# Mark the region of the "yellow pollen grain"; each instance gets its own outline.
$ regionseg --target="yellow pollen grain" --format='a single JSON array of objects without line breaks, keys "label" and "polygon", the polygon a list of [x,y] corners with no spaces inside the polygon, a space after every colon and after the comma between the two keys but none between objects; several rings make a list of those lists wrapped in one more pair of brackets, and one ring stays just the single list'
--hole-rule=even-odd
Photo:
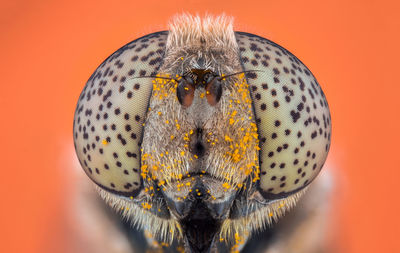
[{"label": "yellow pollen grain", "polygon": [[164,121],[166,122],[164,123],[169,124],[169,121],[167,120]]},{"label": "yellow pollen grain", "polygon": [[105,139],[103,139],[102,142],[103,145],[107,145],[108,143],[109,142]]},{"label": "yellow pollen grain", "polygon": [[225,182],[225,184],[224,182],[222,186],[226,189],[229,189],[231,187],[228,183]]},{"label": "yellow pollen grain", "polygon": [[161,113],[159,110],[158,115],[162,115],[162,111]]}]

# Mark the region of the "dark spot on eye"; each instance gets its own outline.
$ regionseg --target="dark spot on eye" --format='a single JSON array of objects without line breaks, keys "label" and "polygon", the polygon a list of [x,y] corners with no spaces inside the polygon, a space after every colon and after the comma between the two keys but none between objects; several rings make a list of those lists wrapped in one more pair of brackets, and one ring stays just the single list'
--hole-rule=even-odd
[{"label": "dark spot on eye", "polygon": [[273,104],[275,108],[279,107],[279,102],[275,100],[273,103]]},{"label": "dark spot on eye", "polygon": [[297,184],[299,181],[299,179],[296,179],[294,182],[294,184]]},{"label": "dark spot on eye", "polygon": [[273,168],[277,165],[274,163],[275,162],[271,163],[270,168]]},{"label": "dark spot on eye", "polygon": [[300,118],[300,114],[299,112],[295,112],[293,109],[290,113],[291,116],[294,123],[296,123],[299,118]]},{"label": "dark spot on eye", "polygon": [[279,185],[281,186],[280,187],[282,188],[287,184],[283,183]]},{"label": "dark spot on eye", "polygon": [[271,91],[271,95],[274,96],[278,95],[277,94],[275,89],[272,89]]},{"label": "dark spot on eye", "polygon": [[258,92],[255,96],[256,99],[259,100],[261,99],[261,96]]},{"label": "dark spot on eye", "polygon": [[262,84],[262,88],[266,90],[267,88],[268,90],[268,84],[264,83]]},{"label": "dark spot on eye", "polygon": [[130,90],[127,94],[127,98],[129,99],[132,98],[133,94]]},{"label": "dark spot on eye", "polygon": [[276,180],[276,176],[272,176],[271,179],[272,181]]},{"label": "dark spot on eye", "polygon": [[117,161],[116,164],[118,167],[121,167],[122,165],[120,161]]},{"label": "dark spot on eye", "polygon": [[273,139],[277,138],[277,134],[276,133],[272,133],[271,138]]},{"label": "dark spot on eye", "polygon": [[137,90],[141,87],[140,86],[137,82],[134,86],[134,89]]},{"label": "dark spot on eye", "polygon": [[281,181],[285,181],[286,180],[286,176],[282,176],[280,180]]},{"label": "dark spot on eye", "polygon": [[268,153],[268,157],[272,157],[274,155],[274,151],[273,153],[272,151]]},{"label": "dark spot on eye", "polygon": [[120,108],[116,108],[114,111],[115,114],[118,115],[120,114]]},{"label": "dark spot on eye", "polygon": [[104,168],[108,170],[109,168],[108,164],[104,164]]},{"label": "dark spot on eye", "polygon": [[117,125],[113,124],[111,125],[111,129],[115,131],[116,130],[116,126]]},{"label": "dark spot on eye", "polygon": [[299,148],[295,148],[294,153],[298,153],[299,152]]},{"label": "dark spot on eye", "polygon": [[253,72],[250,72],[245,75],[250,79],[256,79],[257,78],[257,74]]},{"label": "dark spot on eye", "polygon": [[278,78],[276,77],[272,78],[274,79],[274,83],[279,83],[280,82]]},{"label": "dark spot on eye", "polygon": [[261,103],[260,109],[264,111],[265,109],[266,111],[266,105],[264,102],[262,105]]},{"label": "dark spot on eye", "polygon": [[285,168],[285,163],[281,163],[279,167],[282,169]]},{"label": "dark spot on eye", "polygon": [[115,188],[115,184],[114,183],[110,183],[111,187],[114,188]]},{"label": "dark spot on eye", "polygon": [[290,129],[286,129],[285,131],[285,135],[290,135],[291,131]]},{"label": "dark spot on eye", "polygon": [[140,116],[139,115],[135,115],[135,120],[139,122],[140,120]]},{"label": "dark spot on eye", "polygon": [[299,159],[295,159],[293,163],[294,165],[298,164],[299,161],[297,160]]},{"label": "dark spot on eye", "polygon": [[131,131],[131,127],[128,123],[125,127],[125,129],[127,132]]},{"label": "dark spot on eye", "polygon": [[275,126],[278,127],[281,125],[281,122],[278,120],[275,121]]},{"label": "dark spot on eye", "polygon": [[254,66],[258,66],[258,64],[257,60],[253,59],[251,62],[252,65]]}]

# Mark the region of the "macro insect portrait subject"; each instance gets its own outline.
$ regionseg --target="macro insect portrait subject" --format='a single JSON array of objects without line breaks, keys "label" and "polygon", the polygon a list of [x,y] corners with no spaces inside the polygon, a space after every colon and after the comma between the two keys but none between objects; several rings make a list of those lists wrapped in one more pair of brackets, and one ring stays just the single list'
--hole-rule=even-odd
[{"label": "macro insect portrait subject", "polygon": [[[308,216],[314,202],[306,199],[308,194],[314,198],[322,192],[317,188],[306,192],[323,167],[330,147],[331,121],[328,105],[322,89],[308,68],[290,52],[269,40],[249,33],[234,31],[232,20],[224,16],[200,18],[182,14],[172,20],[167,31],[152,33],[125,45],[105,60],[90,77],[79,98],[74,117],[74,142],[77,155],[84,171],[95,184],[99,194],[106,204],[117,212],[111,213],[104,204],[96,207],[118,218],[114,223],[132,245],[132,252],[151,250],[165,252],[262,252],[293,252],[278,247],[279,233],[296,234],[290,229],[302,220],[313,220]],[[301,209],[293,209],[304,193],[305,200]],[[289,220],[285,225],[273,227],[280,218]],[[295,252],[319,252],[317,246]],[[286,237],[283,244],[293,246]],[[273,246],[280,251],[266,251]],[[258,242],[251,239],[259,233]]]}]

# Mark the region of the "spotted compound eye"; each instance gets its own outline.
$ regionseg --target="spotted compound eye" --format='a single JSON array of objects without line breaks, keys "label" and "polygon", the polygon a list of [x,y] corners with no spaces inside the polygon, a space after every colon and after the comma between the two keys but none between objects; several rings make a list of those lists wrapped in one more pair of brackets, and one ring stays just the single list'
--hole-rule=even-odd
[{"label": "spotted compound eye", "polygon": [[126,45],[106,59],[91,76],[81,94],[76,108],[74,122],[74,137],[76,153],[85,172],[96,184],[107,191],[126,196],[134,196],[138,194],[141,184],[141,154],[140,150],[143,130],[149,99],[152,93],[152,78],[132,78],[140,76],[155,75],[162,64],[167,36],[168,32],[160,32],[145,36]]},{"label": "spotted compound eye", "polygon": [[268,199],[273,199],[285,197],[302,189],[310,183],[317,175],[323,166],[330,146],[331,130],[330,114],[327,102],[323,92],[317,81],[307,67],[292,54],[280,46],[266,39],[246,33],[236,33],[244,69],[256,69],[261,71],[247,74],[254,106],[254,111],[258,128],[260,145],[260,163],[261,173],[259,187],[264,197]]}]

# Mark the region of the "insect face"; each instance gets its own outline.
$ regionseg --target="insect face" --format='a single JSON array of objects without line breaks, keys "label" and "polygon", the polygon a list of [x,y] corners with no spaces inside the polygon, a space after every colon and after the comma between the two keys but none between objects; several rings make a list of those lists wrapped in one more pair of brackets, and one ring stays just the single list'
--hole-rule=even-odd
[{"label": "insect face", "polygon": [[307,67],[288,51],[270,41],[254,35],[233,31],[231,22],[224,17],[201,19],[183,15],[171,24],[170,31],[151,34],[126,45],[107,59],[90,78],[79,99],[74,120],[74,136],[76,151],[84,171],[99,187],[100,194],[107,202],[135,224],[150,231],[158,240],[166,242],[178,241],[194,252],[203,252],[212,247],[225,247],[233,249],[254,231],[264,228],[290,209],[319,172],[326,158],[330,143],[330,114],[323,92]]}]

